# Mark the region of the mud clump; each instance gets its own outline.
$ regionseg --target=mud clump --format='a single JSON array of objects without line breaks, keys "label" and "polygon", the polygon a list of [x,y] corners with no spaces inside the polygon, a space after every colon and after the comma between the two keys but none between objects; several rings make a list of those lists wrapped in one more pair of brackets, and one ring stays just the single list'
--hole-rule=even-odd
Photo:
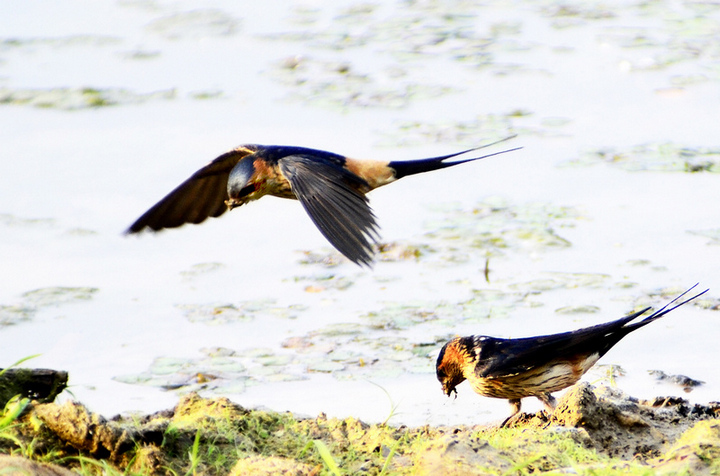
[{"label": "mud clump", "polygon": [[[456,434],[432,442],[418,462],[427,474],[466,474],[473,471],[491,471],[501,474],[520,464],[529,472],[555,470],[571,467],[592,469],[600,467],[627,468],[634,466],[660,469],[674,473],[709,474],[720,468],[720,421],[715,420],[720,416],[720,403],[705,405],[690,405],[686,400],[676,397],[658,397],[652,400],[642,401],[629,396],[614,388],[602,386],[596,389],[586,383],[580,383],[564,394],[552,415],[542,412],[535,414],[523,414],[508,428],[484,427],[474,434],[473,429],[456,429]],[[570,459],[562,453],[573,453]]]},{"label": "mud clump", "polygon": [[655,468],[658,473],[680,473],[684,471],[694,475],[717,474],[720,470],[720,421],[702,421],[683,434],[666,454],[655,461]]},{"label": "mud clump", "polygon": [[268,474],[314,475],[341,472],[345,474],[524,474],[545,471],[595,472],[602,468],[670,473],[715,474],[720,468],[720,404],[692,405],[677,396],[640,401],[611,388],[580,384],[570,389],[560,401],[554,413],[522,414],[510,428],[484,427],[426,427],[413,428],[370,425],[353,418],[340,420],[322,415],[313,419],[298,419],[290,414],[246,409],[224,398],[204,399],[193,393],[182,397],[175,409],[144,416],[104,418],[77,402],[53,403],[29,403],[12,425],[0,427],[0,473],[66,475],[68,469],[83,474],[108,474],[108,468],[127,474]]},{"label": "mud clump", "polygon": [[565,394],[549,421],[550,425],[575,428],[579,430],[576,434],[580,442],[590,445],[598,451],[609,456],[625,459],[654,457],[659,455],[672,442],[701,419],[716,418],[720,415],[720,404],[704,405],[689,405],[687,401],[676,397],[668,398],[659,397],[651,401],[640,401],[610,387],[600,387],[594,390],[588,383],[580,383]]},{"label": "mud clump", "polygon": [[34,415],[45,424],[46,428],[53,433],[60,439],[78,450],[83,450],[96,457],[104,458],[113,457],[126,451],[133,445],[133,440],[127,433],[120,428],[107,422],[102,416],[88,411],[82,404],[75,402],[67,402],[63,405],[47,404],[36,405],[34,409]]},{"label": "mud clump", "polygon": [[418,474],[441,474],[450,476],[471,474],[475,473],[481,468],[492,468],[500,474],[504,474],[512,465],[512,461],[507,458],[503,452],[491,446],[488,442],[477,437],[473,438],[463,434],[445,435],[430,444],[424,452],[419,455],[416,470]]}]

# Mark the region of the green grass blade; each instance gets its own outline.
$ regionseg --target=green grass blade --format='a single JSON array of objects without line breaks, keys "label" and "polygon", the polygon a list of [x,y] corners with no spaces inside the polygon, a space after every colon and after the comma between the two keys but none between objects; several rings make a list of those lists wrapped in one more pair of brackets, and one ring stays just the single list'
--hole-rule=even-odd
[{"label": "green grass blade", "polygon": [[0,370],[0,376],[1,376],[9,369],[17,366],[25,362],[26,361],[40,356],[42,354],[33,354],[35,355],[28,356],[23,358],[12,364],[6,368]]},{"label": "green grass blade", "polygon": [[401,440],[399,439],[398,439],[393,446],[390,451],[384,463],[380,473],[379,476],[383,476],[388,473],[386,473],[393,457],[397,450],[400,444]]},{"label": "green grass blade", "polygon": [[12,424],[29,404],[31,399],[27,398],[20,398],[16,396],[7,403],[2,418],[0,418],[0,430],[5,428]]},{"label": "green grass blade", "polygon": [[313,440],[314,444],[325,464],[332,473],[336,476],[342,476],[342,472],[333,457],[330,451],[323,441],[319,440]]},{"label": "green grass blade", "polygon": [[188,455],[190,460],[191,466],[186,475],[187,476],[196,474],[199,463],[199,446],[201,433],[201,429],[198,429],[194,440],[192,448]]}]

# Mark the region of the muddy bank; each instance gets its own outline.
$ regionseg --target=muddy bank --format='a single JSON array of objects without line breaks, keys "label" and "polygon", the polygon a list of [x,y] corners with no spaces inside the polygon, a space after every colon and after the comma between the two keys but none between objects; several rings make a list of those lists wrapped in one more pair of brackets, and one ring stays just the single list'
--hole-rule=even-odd
[{"label": "muddy bank", "polygon": [[145,416],[104,418],[74,401],[61,404],[18,401],[9,403],[0,425],[0,474],[21,474],[22,468],[31,474],[68,474],[67,469],[85,474],[297,474],[520,474],[555,471],[583,474],[644,473],[650,470],[663,473],[715,474],[720,468],[720,404],[692,405],[676,396],[641,402],[613,388],[580,384],[570,389],[560,401],[554,414],[524,414],[510,429],[482,426],[408,428],[366,424],[355,419],[329,419],[322,415],[314,419],[299,419],[290,414],[245,409],[224,398],[204,399],[193,393],[182,398],[174,409]]}]

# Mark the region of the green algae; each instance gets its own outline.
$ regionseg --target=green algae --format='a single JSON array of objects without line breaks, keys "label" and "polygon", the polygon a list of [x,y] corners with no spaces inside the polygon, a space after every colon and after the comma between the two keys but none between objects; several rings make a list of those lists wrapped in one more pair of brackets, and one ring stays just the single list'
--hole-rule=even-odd
[{"label": "green algae", "polygon": [[21,296],[25,302],[34,307],[39,308],[49,306],[57,306],[63,304],[80,301],[86,301],[91,299],[99,290],[98,288],[88,287],[65,287],[60,286],[56,287],[51,287],[41,288],[25,292]]},{"label": "green algae", "polygon": [[566,314],[570,315],[579,314],[591,314],[599,312],[600,308],[596,306],[590,305],[579,305],[577,306],[566,306],[556,309],[555,312],[559,314]]},{"label": "green algae", "polygon": [[60,37],[13,37],[0,40],[0,50],[25,49],[40,47],[64,48],[68,47],[73,48],[80,46],[102,47],[109,46],[115,46],[122,43],[122,39],[119,37],[103,35],[79,34]]},{"label": "green algae", "polygon": [[0,326],[10,325],[29,320],[36,314],[36,308],[23,305],[0,305]]},{"label": "green algae", "polygon": [[695,235],[704,237],[710,240],[708,244],[716,245],[720,244],[720,227],[715,229],[697,230],[688,230],[688,233]]},{"label": "green algae", "polygon": [[235,35],[239,30],[241,21],[220,9],[193,9],[193,10],[166,15],[153,21],[146,27],[149,32],[160,35],[170,40],[193,39],[213,37],[225,37]]},{"label": "green algae", "polygon": [[269,73],[273,79],[293,89],[287,96],[288,101],[305,102],[332,109],[345,109],[353,107],[370,108],[405,108],[414,100],[436,98],[455,91],[452,87],[440,84],[422,84],[402,79],[404,73],[395,67],[373,72],[360,70],[346,62],[330,61],[308,57],[292,57],[281,62]]},{"label": "green algae", "polygon": [[[255,348],[238,351],[220,348],[202,349],[203,356],[192,358],[161,357],[155,360],[148,370],[139,374],[116,377],[122,382],[155,386],[184,393],[197,391],[211,396],[224,392],[241,393],[246,386],[267,382],[304,380],[314,373],[327,373],[339,380],[398,377],[404,374],[432,374],[437,353],[444,343],[456,335],[453,329],[462,324],[484,324],[488,319],[509,318],[518,308],[539,306],[531,299],[533,295],[558,289],[601,288],[612,285],[609,275],[593,273],[546,273],[546,278],[508,285],[508,290],[492,289],[474,290],[470,298],[453,302],[441,301],[426,301],[386,302],[378,309],[359,314],[359,322],[337,322],[319,327],[305,334],[288,337],[282,342],[282,350]],[[635,310],[656,306],[679,294],[680,288],[671,287],[639,293],[629,304]],[[600,366],[589,374],[597,381],[612,382],[623,373],[617,366]],[[591,305],[576,305],[557,309],[555,313],[570,315],[597,313],[601,309]],[[704,308],[718,309],[717,300],[708,297],[708,302],[697,304]],[[401,333],[412,329],[421,329],[423,332]],[[615,283],[620,287],[627,287],[628,283]]]},{"label": "green algae", "polygon": [[239,394],[245,391],[249,376],[246,368],[235,359],[183,359],[167,357],[157,357],[148,370],[139,374],[115,376],[113,380],[124,383],[157,387],[166,390],[178,391],[179,395],[201,391],[209,395]]},{"label": "green algae", "polygon": [[197,322],[209,325],[221,325],[233,322],[251,321],[257,318],[270,318],[293,319],[306,310],[308,306],[297,304],[281,305],[274,299],[267,298],[226,304],[180,304],[176,306],[190,322]]},{"label": "green algae", "polygon": [[426,222],[425,227],[430,230],[425,235],[433,248],[439,249],[440,258],[451,262],[469,260],[462,255],[470,256],[479,254],[484,257],[498,257],[510,252],[515,253],[528,253],[570,247],[571,243],[559,234],[559,228],[573,227],[581,214],[573,208],[541,203],[513,204],[501,198],[491,197],[469,208],[459,206],[446,210],[442,218]]},{"label": "green algae", "polygon": [[[408,374],[432,374],[437,351],[452,336],[457,325],[483,324],[489,319],[507,319],[518,309],[539,306],[533,297],[552,290],[584,288],[597,289],[613,285],[611,275],[599,273],[575,273],[547,272],[530,281],[507,282],[498,287],[478,289],[470,282],[460,279],[454,284],[469,288],[466,297],[452,300],[410,300],[381,302],[375,309],[365,310],[347,321],[318,326],[314,330],[285,338],[281,350],[261,349],[229,350],[217,356],[210,355],[174,361],[169,355],[169,366],[160,365],[165,360],[157,360],[147,371],[135,376],[121,376],[120,381],[153,385],[183,393],[191,390],[214,395],[230,385],[236,379],[240,387],[266,382],[301,380],[314,373],[327,373],[340,380],[392,377]],[[571,244],[560,235],[562,229],[574,226],[583,216],[573,208],[541,203],[516,204],[503,199],[491,197],[468,208],[450,204],[431,210],[422,244],[411,242],[383,243],[378,246],[379,260],[393,262],[428,261],[446,266],[471,259],[529,254],[567,248]],[[220,305],[186,304],[178,306],[190,321],[219,325],[256,319],[306,317],[308,308],[283,305],[271,299]],[[341,293],[353,286],[361,274],[349,275],[334,270],[342,260],[337,253],[304,253],[303,264],[324,269],[285,280],[300,286],[307,293]],[[220,372],[211,361],[219,357],[239,363],[235,371]],[[573,314],[599,312],[599,308],[586,305],[557,309],[558,313]],[[209,264],[191,272],[215,271],[215,266]],[[392,275],[377,281],[382,286],[394,280]],[[654,305],[659,297],[651,297]]]},{"label": "green algae", "polygon": [[18,323],[32,319],[38,311],[50,307],[54,307],[61,306],[66,304],[90,300],[99,290],[98,288],[88,287],[71,287],[55,286],[32,290],[22,293],[18,304],[0,305],[0,326],[18,324]]},{"label": "green algae", "polygon": [[434,143],[471,144],[476,145],[477,138],[481,137],[489,141],[499,140],[512,135],[516,131],[513,122],[514,114],[484,114],[470,120],[462,121],[428,122],[413,121],[400,123],[392,130],[380,132],[381,136],[380,144],[384,146],[407,146]]},{"label": "green algae", "polygon": [[50,227],[55,224],[55,220],[50,218],[30,218],[18,217],[12,214],[2,213],[0,216],[0,223],[6,226],[33,227],[39,226],[44,227]]},{"label": "green algae", "polygon": [[705,172],[716,173],[720,172],[720,147],[697,147],[683,146],[673,143],[654,143],[635,146],[627,149],[605,148],[587,152],[576,158],[563,162],[561,166],[588,166],[603,163],[629,171],[655,171],[696,173]]},{"label": "green algae", "polygon": [[[289,21],[291,25],[290,31],[263,34],[259,37],[264,40],[305,45],[309,51],[318,51],[306,56],[292,56],[278,62],[270,73],[271,77],[290,89],[287,99],[335,109],[366,108],[404,108],[415,102],[432,99],[461,91],[448,85],[412,80],[414,68],[431,57],[443,57],[472,68],[487,68],[498,74],[512,74],[516,69],[527,70],[516,65],[496,64],[494,57],[498,52],[527,50],[531,46],[512,37],[519,33],[519,25],[507,22],[492,23],[487,31],[475,32],[475,21],[479,13],[469,5],[461,4],[451,12],[439,5],[421,4],[413,2],[396,11],[388,11],[375,5],[363,4],[341,9],[335,13],[333,21],[322,21],[319,9],[302,7],[293,9]],[[356,49],[365,50],[386,61],[380,60],[373,72],[366,70],[343,54]]]},{"label": "green algae", "polygon": [[[632,305],[635,312],[648,307],[655,308],[662,306],[670,300],[675,298],[687,289],[680,286],[671,286],[652,290],[642,293],[633,300]],[[695,300],[687,304],[698,307],[702,309],[717,309],[717,307],[713,307],[711,303],[717,303],[718,299],[706,294]]]},{"label": "green algae", "polygon": [[[409,2],[398,8],[384,8],[379,5],[365,3],[332,9],[320,9],[306,6],[293,8],[288,19],[289,31],[259,35],[260,39],[303,45],[313,56],[293,56],[281,61],[271,75],[291,90],[287,97],[321,106],[345,109],[359,107],[406,107],[410,103],[457,92],[448,86],[411,81],[414,71],[430,59],[440,59],[463,66],[487,75],[504,76],[520,74],[552,75],[552,70],[533,66],[522,58],[509,62],[500,58],[515,57],[510,55],[549,49],[555,52],[575,52],[572,46],[548,46],[539,41],[527,39],[526,23],[490,16],[486,21],[483,9],[501,11],[502,2],[459,2],[450,9],[436,2]],[[717,8],[714,4],[687,3],[671,9],[659,2],[643,2],[618,9],[609,7],[601,2],[537,2],[527,6],[556,31],[586,27],[592,23],[604,26],[595,40],[599,46],[611,45],[620,49],[618,62],[621,68],[636,73],[668,70],[667,85],[673,87],[688,87],[710,81],[720,80]],[[364,71],[352,61],[354,50],[362,50],[392,65],[379,72]],[[382,87],[386,82],[395,82],[395,88]],[[403,140],[399,133],[390,140]],[[553,127],[536,129],[544,133]],[[686,65],[681,71],[675,67],[680,64]],[[460,126],[455,134],[463,133]]]},{"label": "green algae", "polygon": [[351,277],[335,274],[322,273],[309,276],[297,276],[291,279],[292,281],[303,285],[305,291],[311,293],[316,293],[328,290],[337,290],[344,291],[352,287],[355,283]]},{"label": "green algae", "polygon": [[[543,305],[537,296],[558,290],[576,289],[635,288],[637,284],[603,273],[541,272],[532,280],[506,280],[478,290],[476,281],[462,278],[449,282],[466,293],[451,300],[388,300],[331,324],[319,325],[310,331],[284,337],[281,349],[230,350],[217,356],[208,355],[175,361],[168,355],[170,366],[160,366],[157,360],[147,371],[135,376],[120,376],[121,381],[157,386],[183,393],[191,390],[214,396],[237,381],[241,392],[244,386],[269,382],[303,380],[315,373],[328,374],[339,380],[397,377],[404,374],[432,374],[437,353],[444,343],[454,336],[458,325],[483,325],[490,319],[507,319],[519,310]],[[427,215],[426,232],[419,241],[382,243],[377,246],[378,260],[399,263],[410,261],[445,267],[472,262],[489,264],[507,257],[520,257],[563,250],[573,245],[563,236],[563,230],[576,226],[583,216],[578,209],[545,203],[516,203],[499,197],[490,197],[469,207],[450,204],[434,206]],[[259,319],[307,318],[311,308],[284,304],[268,299],[224,304],[185,304],[178,306],[190,321],[221,325]],[[307,293],[327,293],[331,301],[363,279],[363,273],[343,273],[340,254],[328,250],[327,254],[306,252],[300,262],[311,271],[289,278],[284,281]],[[675,288],[639,293],[630,304],[636,310],[657,304],[683,291]],[[601,312],[600,308],[589,303],[557,308],[557,314],[575,315]],[[221,371],[211,361],[217,357],[238,363],[235,371]],[[218,267],[208,264],[190,270],[190,275],[214,272]],[[376,284],[382,287],[401,278],[391,275],[375,277]],[[628,266],[654,267],[648,260],[629,260]],[[706,297],[705,307],[715,309],[717,302]],[[612,381],[614,376],[597,376]]]},{"label": "green algae", "polygon": [[176,93],[173,89],[144,93],[138,93],[125,89],[94,88],[90,87],[74,88],[54,88],[46,89],[14,88],[0,87],[0,105],[25,105],[39,108],[67,110],[74,110],[141,103],[153,100],[167,100],[176,98]]},{"label": "green algae", "polygon": [[[489,197],[475,205],[468,207],[452,204],[434,206],[428,213],[429,217],[423,225],[428,230],[422,237],[422,241],[407,241],[391,243],[380,243],[376,248],[378,260],[386,262],[419,261],[430,261],[438,265],[455,265],[479,259],[483,261],[508,254],[525,254],[562,249],[572,246],[571,242],[560,234],[562,229],[574,227],[583,215],[574,208],[545,203],[525,203],[517,204],[500,197]],[[318,265],[328,268],[337,267],[342,260],[337,252],[328,250],[327,254],[316,252],[306,252],[300,262],[305,265]],[[309,277],[296,277],[297,281],[309,280]]]},{"label": "green algae", "polygon": [[179,274],[185,278],[191,279],[196,277],[202,275],[214,272],[225,268],[225,265],[223,263],[213,262],[207,263],[199,263],[194,265],[189,269],[185,271],[181,271]]}]

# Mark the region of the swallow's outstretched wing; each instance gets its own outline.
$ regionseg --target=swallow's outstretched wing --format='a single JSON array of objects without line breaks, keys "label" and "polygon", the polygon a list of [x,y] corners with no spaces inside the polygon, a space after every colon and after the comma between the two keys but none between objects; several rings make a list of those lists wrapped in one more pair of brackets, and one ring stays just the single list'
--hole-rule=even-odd
[{"label": "swallow's outstretched wing", "polygon": [[372,245],[377,239],[377,223],[364,193],[370,188],[364,180],[337,163],[308,155],[291,155],[282,158],[278,162],[281,172],[289,182],[294,193],[314,223],[333,246],[350,260],[358,264],[369,266],[372,262],[373,252]]},{"label": "swallow's outstretched wing", "polygon": [[187,223],[199,224],[209,217],[218,217],[226,211],[227,189],[228,176],[235,165],[244,157],[254,151],[242,147],[223,154],[195,173],[152,207],[139,218],[125,232],[129,234],[139,232],[147,228],[156,231],[166,228],[175,228]]}]

